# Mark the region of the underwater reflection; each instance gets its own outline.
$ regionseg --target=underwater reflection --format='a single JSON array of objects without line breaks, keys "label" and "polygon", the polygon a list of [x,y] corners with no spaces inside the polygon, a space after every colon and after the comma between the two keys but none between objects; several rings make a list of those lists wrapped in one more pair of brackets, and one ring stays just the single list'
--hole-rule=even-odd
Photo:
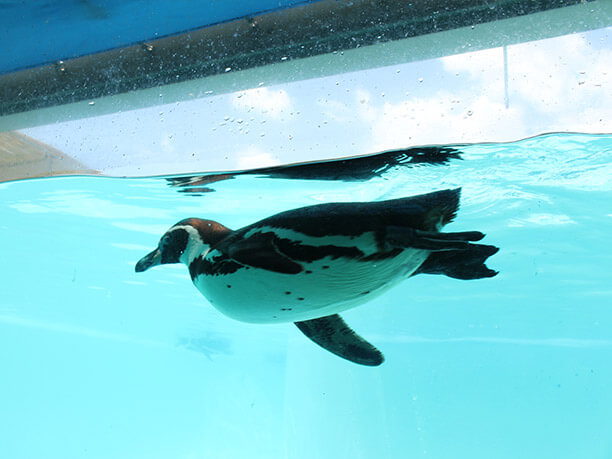
[{"label": "underwater reflection", "polygon": [[391,169],[397,167],[410,167],[428,165],[434,166],[447,164],[452,160],[461,160],[461,152],[455,148],[444,146],[430,146],[395,150],[364,156],[324,161],[319,161],[253,169],[231,173],[213,174],[175,177],[166,179],[170,186],[179,188],[178,192],[197,195],[215,190],[203,185],[226,180],[242,175],[256,175],[271,178],[309,180],[350,181],[366,181],[382,175]]}]

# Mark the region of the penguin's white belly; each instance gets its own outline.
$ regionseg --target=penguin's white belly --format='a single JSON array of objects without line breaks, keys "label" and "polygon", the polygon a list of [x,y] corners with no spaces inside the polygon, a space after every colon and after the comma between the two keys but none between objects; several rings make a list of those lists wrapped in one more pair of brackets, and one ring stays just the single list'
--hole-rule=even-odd
[{"label": "penguin's white belly", "polygon": [[213,306],[225,315],[240,321],[258,323],[291,322],[307,320],[338,313],[366,302],[410,276],[425,260],[430,252],[425,250],[407,249],[393,258],[380,260],[363,261],[340,258],[335,259],[324,258],[311,263],[303,263],[304,271],[298,274],[283,274],[256,268],[240,269],[234,273],[208,276],[202,275],[194,278],[194,284]]}]

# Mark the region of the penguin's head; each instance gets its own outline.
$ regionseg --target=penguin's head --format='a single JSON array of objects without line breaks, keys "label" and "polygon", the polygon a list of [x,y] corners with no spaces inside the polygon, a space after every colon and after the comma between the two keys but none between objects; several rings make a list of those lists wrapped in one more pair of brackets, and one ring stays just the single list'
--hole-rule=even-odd
[{"label": "penguin's head", "polygon": [[161,238],[156,249],[138,261],[135,267],[135,272],[143,272],[150,268],[161,264],[182,263],[187,265],[198,256],[206,254],[210,249],[232,231],[215,221],[190,218],[181,221],[172,226]]}]

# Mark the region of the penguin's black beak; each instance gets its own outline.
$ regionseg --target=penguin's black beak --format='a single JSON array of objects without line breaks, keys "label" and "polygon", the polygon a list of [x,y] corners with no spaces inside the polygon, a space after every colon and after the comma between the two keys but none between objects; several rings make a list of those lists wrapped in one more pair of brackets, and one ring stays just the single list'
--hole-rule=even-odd
[{"label": "penguin's black beak", "polygon": [[158,247],[153,251],[142,258],[138,261],[135,267],[135,272],[143,272],[154,266],[161,265],[161,253]]}]

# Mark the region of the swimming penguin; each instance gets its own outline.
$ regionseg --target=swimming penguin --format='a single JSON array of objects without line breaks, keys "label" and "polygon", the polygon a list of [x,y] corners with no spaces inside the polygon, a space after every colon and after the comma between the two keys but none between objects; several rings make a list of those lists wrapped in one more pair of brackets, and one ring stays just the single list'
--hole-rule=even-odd
[{"label": "swimming penguin", "polygon": [[483,238],[484,234],[476,231],[441,233],[442,227],[454,219],[459,206],[460,189],[449,189],[416,196],[376,202],[329,203],[304,207],[279,213],[237,230],[232,230],[215,221],[190,218],[178,222],[163,235],[156,249],[137,262],[135,269],[139,273],[159,264],[180,263],[187,265],[193,283],[212,305],[225,315],[240,321],[255,323],[293,322],[307,337],[330,352],[358,364],[376,366],[385,361],[382,353],[350,328],[338,313],[368,301],[407,278],[421,273],[440,274],[459,279],[477,279],[495,276],[497,272],[488,268],[484,261],[498,251],[498,247],[471,243]]}]

